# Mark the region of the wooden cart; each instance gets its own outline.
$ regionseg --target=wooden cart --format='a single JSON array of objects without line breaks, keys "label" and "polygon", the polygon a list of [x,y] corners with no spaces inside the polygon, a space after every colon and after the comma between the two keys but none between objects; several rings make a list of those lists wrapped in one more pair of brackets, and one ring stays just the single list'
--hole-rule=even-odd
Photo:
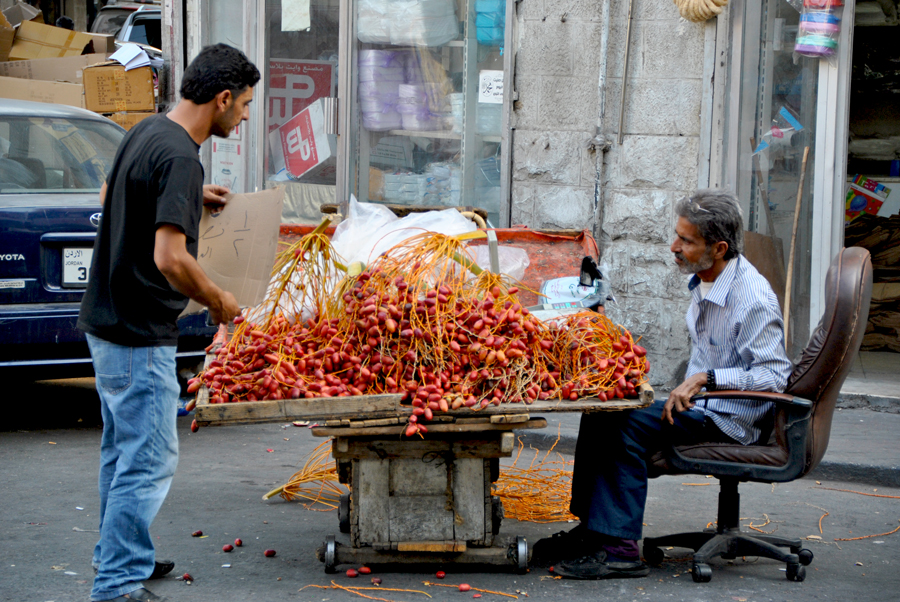
[{"label": "wooden cart", "polygon": [[499,459],[511,456],[515,448],[514,430],[544,428],[548,423],[535,413],[616,411],[644,407],[653,402],[653,389],[643,386],[640,399],[605,402],[590,398],[573,402],[537,401],[530,405],[506,404],[477,411],[463,409],[436,416],[424,438],[401,436],[413,407],[400,403],[400,395],[386,395],[223,404],[209,404],[202,394],[196,408],[196,419],[200,425],[207,425],[321,419],[325,424],[311,429],[315,436],[333,438],[332,449],[341,483],[348,485],[350,493],[342,497],[339,510],[339,530],[349,535],[349,545],[339,543],[332,534],[316,552],[329,574],[340,564],[369,565],[401,563],[446,563],[508,566],[522,573],[527,569],[529,550],[525,537],[500,537],[503,510],[499,499],[491,496],[491,484],[499,478]]}]

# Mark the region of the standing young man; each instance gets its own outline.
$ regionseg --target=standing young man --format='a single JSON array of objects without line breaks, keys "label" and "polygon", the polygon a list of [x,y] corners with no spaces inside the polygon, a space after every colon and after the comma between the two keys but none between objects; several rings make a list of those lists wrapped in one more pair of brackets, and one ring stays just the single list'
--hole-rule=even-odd
[{"label": "standing young man", "polygon": [[719,441],[749,445],[768,437],[774,404],[749,400],[713,399],[694,402],[690,399],[704,388],[709,391],[717,389],[782,392],[793,368],[785,353],[782,314],[774,291],[743,255],[743,220],[740,206],[735,195],[714,190],[700,190],[676,204],[675,240],[670,247],[680,272],[692,275],[688,285],[692,300],[686,316],[692,347],[686,379],[667,398],[639,411],[583,414],[576,447],[570,511],[582,521],[573,529],[536,542],[532,563],[554,565],[555,574],[572,579],[600,579],[648,576],[650,570],[640,559],[637,541],[641,539],[648,480],[647,459],[670,444]]},{"label": "standing young man", "polygon": [[149,528],[167,494],[178,462],[178,442],[176,430],[177,399],[180,391],[175,368],[178,316],[191,298],[206,306],[214,323],[226,323],[241,312],[233,295],[213,284],[196,261],[199,222],[204,204],[221,205],[227,188],[203,185],[204,173],[198,154],[200,145],[212,135],[225,137],[246,118],[260,73],[241,51],[223,44],[204,48],[184,72],[180,102],[172,111],[143,120],[125,136],[100,195],[103,213],[95,242],[91,276],[82,301],[78,325],[85,333],[92,355],[103,420],[99,481],[100,501],[100,536],[91,561],[97,570],[91,600],[165,600],[142,587],[142,581],[171,572],[174,562],[156,562]]}]

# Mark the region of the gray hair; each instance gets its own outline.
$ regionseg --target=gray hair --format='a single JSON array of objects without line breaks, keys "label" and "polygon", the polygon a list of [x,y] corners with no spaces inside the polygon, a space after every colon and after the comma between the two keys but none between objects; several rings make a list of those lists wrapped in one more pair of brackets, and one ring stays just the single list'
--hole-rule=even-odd
[{"label": "gray hair", "polygon": [[728,246],[724,259],[728,260],[743,252],[743,215],[738,199],[733,193],[714,189],[701,189],[689,196],[681,199],[676,205],[676,214],[696,226],[700,235],[709,246],[720,242],[726,242]]}]

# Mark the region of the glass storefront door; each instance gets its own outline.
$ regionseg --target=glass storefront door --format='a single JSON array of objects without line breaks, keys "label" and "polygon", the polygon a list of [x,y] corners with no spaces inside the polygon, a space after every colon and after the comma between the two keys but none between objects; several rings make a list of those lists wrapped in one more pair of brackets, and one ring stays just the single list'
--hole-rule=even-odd
[{"label": "glass storefront door", "polygon": [[[824,271],[836,250],[832,234],[836,206],[844,190],[833,189],[834,168],[841,160],[839,148],[846,131],[846,111],[838,84],[850,41],[846,34],[839,39],[838,58],[831,63],[824,59],[801,56],[794,52],[801,14],[785,0],[735,1],[730,5],[731,50],[725,106],[723,181],[736,192],[744,208],[748,255],[754,253],[772,268],[766,274],[783,304],[789,290],[790,356],[805,347],[812,325],[820,316]],[[802,183],[803,155],[808,147],[808,158]],[[789,257],[792,243],[795,251],[792,267]],[[792,269],[792,278],[787,283],[787,274]]]},{"label": "glass storefront door", "polygon": [[348,133],[343,148],[347,154],[347,188],[358,200],[408,206],[472,206],[486,210],[490,224],[500,226],[507,186],[503,185],[508,159],[508,137],[504,134],[508,120],[508,95],[505,91],[509,70],[504,50],[507,37],[507,2],[503,0],[353,0],[349,3],[349,31],[350,88],[340,101],[349,112]]}]

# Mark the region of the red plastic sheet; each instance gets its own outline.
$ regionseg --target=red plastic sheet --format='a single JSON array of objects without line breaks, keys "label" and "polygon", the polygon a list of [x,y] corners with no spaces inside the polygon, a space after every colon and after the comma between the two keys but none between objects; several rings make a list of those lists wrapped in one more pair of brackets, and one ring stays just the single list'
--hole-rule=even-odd
[{"label": "red plastic sheet", "polygon": [[[579,233],[558,233],[539,231],[523,228],[495,229],[500,244],[522,248],[528,253],[530,263],[525,273],[523,284],[528,288],[538,292],[542,283],[546,280],[562,277],[579,275],[583,257],[590,256],[595,260],[599,260],[599,249],[593,236],[586,230]],[[312,231],[315,226],[294,224],[281,224],[280,241],[290,244]],[[539,303],[538,297],[534,292],[520,291],[519,296],[524,305],[535,305]],[[485,238],[469,243],[473,245],[487,245]],[[333,234],[335,228],[327,228],[326,233]]]}]

